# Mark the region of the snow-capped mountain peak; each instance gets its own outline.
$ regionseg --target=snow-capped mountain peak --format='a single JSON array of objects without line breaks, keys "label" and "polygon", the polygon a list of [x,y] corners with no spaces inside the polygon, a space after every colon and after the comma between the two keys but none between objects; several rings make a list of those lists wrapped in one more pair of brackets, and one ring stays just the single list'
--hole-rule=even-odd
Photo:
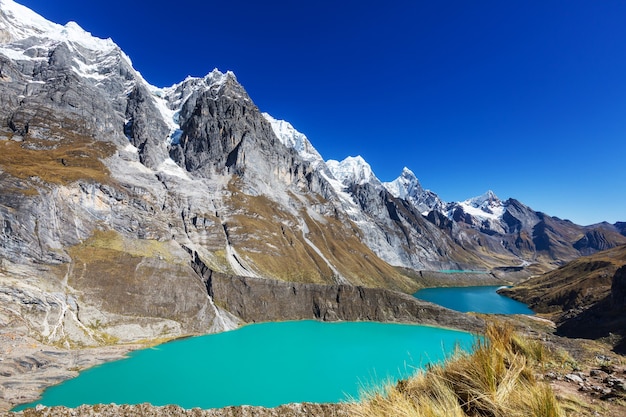
[{"label": "snow-capped mountain peak", "polygon": [[82,28],[75,22],[69,22],[64,26],[51,22],[28,8],[17,3],[12,0],[0,0],[0,43],[4,44],[10,42],[22,40],[32,36],[49,38],[54,41],[67,41],[93,51],[108,51],[117,47],[111,39],[101,39],[93,36]]},{"label": "snow-capped mountain peak", "polygon": [[400,176],[391,182],[383,183],[385,187],[394,197],[404,199],[412,203],[422,213],[426,213],[433,209],[443,207],[444,204],[438,196],[433,192],[429,190],[424,190],[414,173],[406,167],[404,167]]},{"label": "snow-capped mountain peak", "polygon": [[353,157],[349,156],[342,161],[330,160],[326,161],[327,166],[335,178],[342,182],[345,185],[356,184],[361,185],[370,182],[380,182],[374,175],[370,165],[360,156]]},{"label": "snow-capped mountain peak", "polygon": [[400,176],[391,182],[382,183],[394,197],[404,199],[412,195],[419,195],[424,191],[419,181],[413,172],[406,167],[404,167]]},{"label": "snow-capped mountain peak", "polygon": [[475,197],[471,198],[463,202],[465,204],[473,206],[471,207],[479,208],[483,209],[489,207],[496,207],[501,205],[502,203],[501,201],[493,191],[489,190],[482,195]]},{"label": "snow-capped mountain peak", "polygon": [[467,213],[475,217],[482,218],[499,219],[503,215],[505,208],[504,204],[496,195],[493,191],[489,190],[487,192],[479,196],[471,198],[460,203],[459,204],[463,209],[465,213]]},{"label": "snow-capped mountain peak", "polygon": [[270,123],[275,134],[282,143],[289,148],[294,148],[303,159],[310,162],[317,161],[323,162],[323,158],[313,146],[305,135],[298,131],[287,121],[275,119],[267,113],[262,113],[263,117]]},{"label": "snow-capped mountain peak", "polygon": [[231,71],[221,72],[218,68],[214,68],[211,72],[204,77],[204,82],[209,86],[216,85],[220,86],[224,84],[227,80],[231,79],[236,82],[237,80],[235,74]]},{"label": "snow-capped mountain peak", "polygon": [[230,80],[234,83],[238,83],[235,74],[231,71],[221,72],[219,69],[215,68],[203,77],[195,77],[189,76],[184,80],[169,87],[162,88],[151,85],[148,86],[155,100],[155,103],[163,119],[170,129],[170,133],[166,141],[166,145],[178,143],[182,135],[179,119],[181,108],[186,101],[195,93],[213,89],[219,90],[223,86]]},{"label": "snow-capped mountain peak", "polygon": [[[0,0],[0,53],[13,60],[23,62],[29,62],[32,67],[50,61],[52,56],[57,64],[61,62],[71,68],[78,75],[97,83],[109,78],[119,71],[120,64],[127,68],[132,68],[132,63],[130,59],[110,38],[104,39],[93,36],[75,22],[69,22],[65,25],[61,25],[51,22],[29,9],[11,0]],[[137,79],[143,80],[140,74],[136,73]],[[130,87],[131,82],[126,87]]]}]

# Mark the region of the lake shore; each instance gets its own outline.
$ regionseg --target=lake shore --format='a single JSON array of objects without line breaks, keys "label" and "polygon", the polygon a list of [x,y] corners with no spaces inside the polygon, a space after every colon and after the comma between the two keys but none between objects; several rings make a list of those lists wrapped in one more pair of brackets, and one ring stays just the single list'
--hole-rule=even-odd
[{"label": "lake shore", "polygon": [[[313,319],[325,321],[371,321],[422,324],[479,333],[484,326],[483,320],[416,299],[410,295],[387,290],[342,285],[332,286],[309,284],[297,284],[270,280],[223,276],[215,274],[213,278],[213,286],[215,301],[227,306],[245,323],[271,321]],[[82,349],[65,349],[59,346],[44,344],[29,335],[33,331],[13,318],[0,335],[0,373],[0,411],[7,411],[16,405],[35,401],[44,389],[77,375],[77,371],[120,358],[130,351],[155,343],[148,340],[144,343],[132,343]],[[275,300],[278,304],[269,309],[267,304],[261,300]]]},{"label": "lake shore", "polygon": [[[353,405],[349,404],[330,404],[298,403],[288,404],[273,408],[246,406],[229,407],[218,409],[185,409],[176,405],[160,406],[154,406],[148,403],[135,405],[121,405],[111,404],[92,406],[85,405],[72,409],[64,407],[43,407],[29,410],[28,417],[35,417],[124,417],[139,416],[162,417],[313,417],[347,417],[352,416]],[[19,416],[24,415],[23,411],[10,415]]]},{"label": "lake shore", "polygon": [[43,344],[31,337],[9,332],[0,333],[0,352],[2,352],[0,364],[0,412],[6,412],[17,404],[29,402],[36,400],[44,389],[68,379],[77,376],[79,371],[107,362],[123,358],[129,352],[145,347],[145,344],[129,344],[71,350]]},{"label": "lake shore", "polygon": [[412,277],[415,280],[424,288],[445,287],[481,286],[504,285],[511,285],[527,278],[531,274],[523,271],[519,272],[487,271],[489,270],[479,271],[474,270],[468,271],[435,271],[427,270],[413,271],[401,269],[402,273]]}]

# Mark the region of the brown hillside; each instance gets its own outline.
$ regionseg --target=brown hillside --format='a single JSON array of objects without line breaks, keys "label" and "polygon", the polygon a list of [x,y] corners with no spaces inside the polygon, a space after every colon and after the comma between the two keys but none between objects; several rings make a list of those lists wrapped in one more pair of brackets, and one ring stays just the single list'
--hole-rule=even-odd
[{"label": "brown hillside", "polygon": [[532,278],[510,289],[502,289],[502,293],[510,297],[524,302],[537,313],[551,314],[555,317],[564,312],[574,309],[585,309],[595,304],[609,295],[611,291],[612,278],[618,268],[626,264],[626,244],[593,255],[581,257],[553,271]]},{"label": "brown hillside", "polygon": [[546,314],[557,323],[557,330],[559,334],[570,337],[579,337],[591,339],[602,339],[613,345],[616,352],[626,352],[626,246],[620,246],[594,255],[582,257],[554,271],[533,278],[511,289],[502,290],[501,293],[526,303],[536,312]]}]

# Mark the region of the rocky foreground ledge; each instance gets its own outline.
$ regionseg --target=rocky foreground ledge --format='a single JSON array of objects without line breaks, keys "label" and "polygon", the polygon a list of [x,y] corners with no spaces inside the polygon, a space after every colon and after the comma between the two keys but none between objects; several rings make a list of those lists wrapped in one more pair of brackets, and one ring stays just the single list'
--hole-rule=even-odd
[{"label": "rocky foreground ledge", "polygon": [[191,409],[186,409],[173,405],[159,407],[148,404],[128,405],[118,405],[112,404],[108,405],[82,406],[72,409],[64,407],[40,407],[17,413],[7,413],[11,416],[38,417],[128,417],[132,416],[155,417],[308,417],[312,416],[319,417],[339,417],[350,416],[351,404],[327,404],[295,403],[272,408],[246,406],[230,407],[206,410],[197,408]]}]

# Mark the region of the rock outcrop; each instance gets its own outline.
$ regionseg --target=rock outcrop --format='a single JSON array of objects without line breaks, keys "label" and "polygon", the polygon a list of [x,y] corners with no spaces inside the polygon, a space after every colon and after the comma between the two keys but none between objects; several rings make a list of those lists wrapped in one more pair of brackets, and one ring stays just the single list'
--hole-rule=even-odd
[{"label": "rock outcrop", "polygon": [[622,311],[626,310],[626,266],[622,266],[617,270],[613,276],[611,288],[611,307],[618,311]]}]

